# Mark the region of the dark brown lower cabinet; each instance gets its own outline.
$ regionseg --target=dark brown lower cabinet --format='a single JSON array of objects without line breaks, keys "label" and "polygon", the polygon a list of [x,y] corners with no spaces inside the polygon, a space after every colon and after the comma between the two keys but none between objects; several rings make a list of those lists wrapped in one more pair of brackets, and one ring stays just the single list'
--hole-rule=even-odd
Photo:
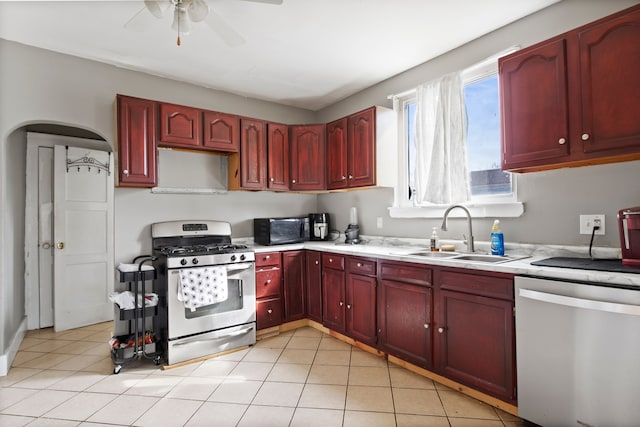
[{"label": "dark brown lower cabinet", "polygon": [[305,271],[305,253],[302,249],[298,251],[286,251],[282,253],[283,275],[284,311],[284,321],[291,321],[306,318]]},{"label": "dark brown lower cabinet", "polygon": [[345,286],[346,274],[344,270],[344,257],[331,254],[323,254],[322,261],[323,310],[323,325],[331,329],[341,333],[346,333],[346,315],[345,311],[346,291]]},{"label": "dark brown lower cabinet", "polygon": [[354,274],[348,274],[346,288],[347,292],[346,305],[346,318],[347,322],[346,334],[356,340],[371,345],[375,345],[377,336],[376,323],[376,278],[372,277]]},{"label": "dark brown lower cabinet", "polygon": [[378,309],[378,331],[380,348],[386,352],[407,361],[427,369],[432,369],[432,269],[417,264],[387,261],[382,261],[380,265],[379,272]]},{"label": "dark brown lower cabinet", "polygon": [[321,253],[316,251],[306,251],[306,285],[307,307],[307,317],[317,322],[322,322],[322,274]]},{"label": "dark brown lower cabinet", "polygon": [[515,397],[515,342],[513,302],[513,278],[506,275],[497,275],[480,272],[461,273],[448,270],[437,271],[434,304],[434,370],[441,375],[507,401],[513,401]]},{"label": "dark brown lower cabinet", "polygon": [[420,286],[389,280],[381,280],[378,295],[379,301],[378,310],[380,342],[381,349],[386,352],[409,362],[428,369],[432,368],[431,321],[431,289],[424,286]]}]

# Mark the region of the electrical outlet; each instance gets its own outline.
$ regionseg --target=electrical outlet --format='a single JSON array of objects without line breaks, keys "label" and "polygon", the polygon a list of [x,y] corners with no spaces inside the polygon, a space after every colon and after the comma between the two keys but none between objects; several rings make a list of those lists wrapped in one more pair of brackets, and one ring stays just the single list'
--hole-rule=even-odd
[{"label": "electrical outlet", "polygon": [[599,229],[594,233],[597,235],[605,235],[605,214],[593,214],[591,215],[579,215],[580,227],[580,234],[592,234],[594,226],[599,226]]},{"label": "electrical outlet", "polygon": [[379,229],[383,228],[383,217],[377,217],[377,228]]}]

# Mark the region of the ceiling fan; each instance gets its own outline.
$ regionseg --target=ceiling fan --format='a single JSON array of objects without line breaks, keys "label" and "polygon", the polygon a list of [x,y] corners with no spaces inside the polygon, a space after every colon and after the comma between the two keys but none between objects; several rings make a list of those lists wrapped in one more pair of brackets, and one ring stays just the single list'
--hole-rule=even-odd
[{"label": "ceiling fan", "polygon": [[[237,46],[243,44],[245,41],[244,37],[237,32],[219,15],[212,10],[206,0],[144,0],[144,7],[125,24],[126,29],[139,26],[136,22],[140,16],[147,11],[156,18],[160,19],[164,18],[167,12],[173,14],[171,28],[177,32],[177,45],[180,46],[181,42],[180,36],[189,34],[193,23],[198,23],[203,21],[219,35],[225,43],[231,46]],[[276,5],[281,5],[284,0],[241,0],[250,2],[271,4]]]}]

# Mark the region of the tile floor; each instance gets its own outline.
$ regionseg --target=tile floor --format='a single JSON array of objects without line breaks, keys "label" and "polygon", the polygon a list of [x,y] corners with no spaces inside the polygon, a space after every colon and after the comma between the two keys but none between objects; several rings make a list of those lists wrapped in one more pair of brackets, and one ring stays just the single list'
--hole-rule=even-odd
[{"label": "tile floor", "polygon": [[114,375],[107,342],[111,335],[112,323],[108,322],[58,333],[49,329],[29,331],[7,376],[0,378],[0,426],[7,426],[186,426],[426,426],[481,427],[526,426],[522,420],[337,340],[312,328],[307,327],[259,341],[253,348],[164,371],[147,359],[124,367],[119,375]]}]

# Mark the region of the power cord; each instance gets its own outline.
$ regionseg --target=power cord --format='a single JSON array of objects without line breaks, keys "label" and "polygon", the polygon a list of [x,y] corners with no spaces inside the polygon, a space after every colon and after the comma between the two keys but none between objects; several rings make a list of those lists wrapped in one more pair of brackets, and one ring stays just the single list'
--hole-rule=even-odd
[{"label": "power cord", "polygon": [[596,260],[595,259],[592,254],[592,247],[594,239],[595,233],[601,227],[598,225],[594,225],[592,230],[590,242],[589,247],[589,256],[592,260]]}]

